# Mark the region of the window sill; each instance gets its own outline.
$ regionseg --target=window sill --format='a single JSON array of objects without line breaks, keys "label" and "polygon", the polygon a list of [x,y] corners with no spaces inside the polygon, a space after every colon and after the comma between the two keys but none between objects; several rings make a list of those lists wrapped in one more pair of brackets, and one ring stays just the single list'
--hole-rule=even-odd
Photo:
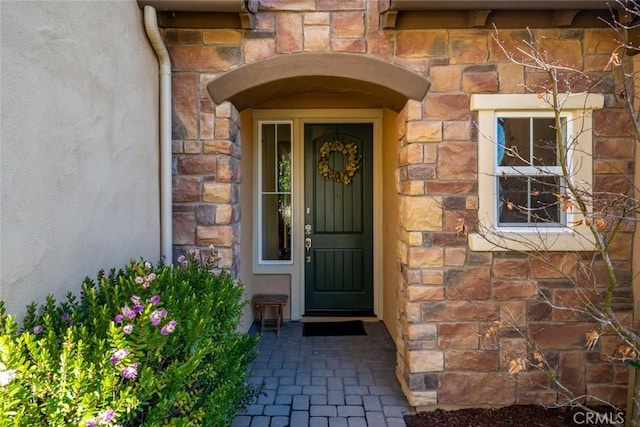
[{"label": "window sill", "polygon": [[286,261],[284,262],[262,263],[254,262],[252,266],[252,274],[290,274],[294,266],[293,261]]},{"label": "window sill", "polygon": [[589,234],[587,230],[583,233],[571,230],[536,230],[538,231],[529,230],[516,231],[508,230],[500,231],[491,231],[486,234],[470,233],[468,237],[468,245],[470,250],[475,251],[510,251],[510,250],[523,252],[546,251],[595,251],[595,239]]}]

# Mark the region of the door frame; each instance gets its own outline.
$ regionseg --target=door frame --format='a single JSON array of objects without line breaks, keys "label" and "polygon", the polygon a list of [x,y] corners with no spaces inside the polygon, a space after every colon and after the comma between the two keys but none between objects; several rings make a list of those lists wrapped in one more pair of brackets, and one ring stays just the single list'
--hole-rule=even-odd
[{"label": "door frame", "polygon": [[383,113],[381,109],[253,109],[254,129],[256,129],[260,120],[293,120],[293,141],[292,154],[294,161],[292,173],[293,211],[293,227],[292,231],[293,249],[293,263],[286,265],[257,265],[255,258],[253,264],[253,274],[289,274],[291,279],[290,296],[291,320],[300,320],[305,310],[304,217],[304,125],[310,123],[371,123],[373,127],[373,280],[373,307],[376,318],[383,320],[383,263],[382,228],[383,224],[382,211],[382,121]]}]

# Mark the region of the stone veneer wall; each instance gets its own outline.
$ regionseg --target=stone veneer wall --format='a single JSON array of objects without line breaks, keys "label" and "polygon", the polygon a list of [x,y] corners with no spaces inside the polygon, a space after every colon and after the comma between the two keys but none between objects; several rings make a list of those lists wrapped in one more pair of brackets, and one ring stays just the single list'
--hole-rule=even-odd
[{"label": "stone veneer wall", "polygon": [[[524,85],[540,84],[542,76],[509,62],[493,40],[493,31],[481,29],[381,31],[376,1],[261,0],[254,30],[168,30],[165,35],[174,67],[174,219],[176,252],[213,244],[222,250],[225,265],[237,269],[239,227],[238,184],[241,178],[237,163],[241,152],[237,111],[227,103],[213,105],[206,91],[206,84],[217,75],[237,67],[277,55],[305,52],[344,52],[374,57],[409,69],[428,78],[433,83],[425,100],[409,100],[397,120],[399,182],[398,271],[398,377],[411,404],[417,407],[499,405],[555,402],[558,397],[543,374],[533,371],[522,372],[516,379],[506,374],[510,353],[524,348],[525,342],[514,329],[502,330],[497,345],[483,338],[484,331],[500,316],[512,316],[520,327],[528,329],[549,358],[559,369],[560,379],[579,394],[592,393],[619,404],[626,400],[627,368],[602,361],[603,355],[612,355],[620,342],[606,335],[594,351],[584,352],[585,334],[593,325],[551,308],[537,297],[541,293],[556,302],[572,300],[572,293],[561,276],[535,261],[517,253],[480,253],[468,251],[465,237],[457,237],[454,229],[460,216],[475,217],[477,208],[477,137],[469,104],[472,93],[525,93]],[[595,112],[594,172],[597,189],[618,188],[626,182],[623,174],[633,172],[633,144],[621,123],[625,119],[615,107]],[[586,72],[601,75],[615,46],[612,34],[606,29],[533,29],[534,36],[543,42],[551,60],[558,58]],[[630,279],[632,230],[625,230],[616,243],[614,255],[622,280]],[[525,30],[508,30],[499,32],[510,50],[529,35]],[[563,270],[575,272],[576,263],[572,254],[554,254]],[[616,294],[623,302],[617,308],[631,312],[631,287]],[[602,276],[601,266],[596,264],[596,275]]]},{"label": "stone veneer wall", "polygon": [[174,155],[173,201],[174,257],[191,249],[198,249],[207,255],[210,244],[216,247],[221,257],[220,267],[228,268],[236,276],[238,271],[240,228],[239,184],[241,180],[239,164],[241,150],[239,113],[229,102],[216,106],[206,99],[196,102],[202,95],[197,93],[198,77],[194,75],[176,75],[174,79],[173,147]]}]

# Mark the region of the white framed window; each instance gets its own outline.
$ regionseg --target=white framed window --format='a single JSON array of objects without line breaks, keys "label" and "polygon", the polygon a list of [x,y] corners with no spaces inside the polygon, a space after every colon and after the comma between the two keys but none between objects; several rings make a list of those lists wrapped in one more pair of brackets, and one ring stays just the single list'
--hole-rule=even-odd
[{"label": "white framed window", "polygon": [[[559,200],[566,191],[561,163],[567,159],[570,163],[571,152],[563,151],[564,155],[555,148],[557,143],[554,114],[547,112],[506,112],[496,111],[495,116],[495,159],[494,166],[496,205],[496,217],[494,221],[498,229],[530,227],[558,227],[567,225],[567,213],[563,210]],[[560,143],[564,151],[569,147],[567,135],[571,134],[572,123],[568,114],[564,113],[560,116],[561,130]]]},{"label": "white framed window", "polygon": [[582,192],[590,193],[593,178],[592,159],[592,111],[603,106],[604,96],[595,94],[575,94],[562,96],[558,133],[553,109],[547,99],[536,94],[472,95],[471,108],[478,113],[478,232],[469,235],[469,249],[480,251],[501,250],[593,250],[593,239],[586,227],[574,227],[583,217],[568,201],[567,179]]},{"label": "white framed window", "polygon": [[293,264],[292,235],[293,213],[292,205],[293,185],[292,181],[293,161],[293,121],[258,121],[258,128],[258,227],[258,263],[263,264]]}]

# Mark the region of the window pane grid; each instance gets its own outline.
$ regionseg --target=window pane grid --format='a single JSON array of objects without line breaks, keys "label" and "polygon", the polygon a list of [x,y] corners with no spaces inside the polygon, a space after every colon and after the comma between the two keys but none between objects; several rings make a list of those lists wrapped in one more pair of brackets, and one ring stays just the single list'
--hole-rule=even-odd
[{"label": "window pane grid", "polygon": [[260,143],[259,164],[261,181],[259,185],[259,234],[260,262],[271,263],[292,262],[292,187],[291,183],[292,173],[292,122],[272,122],[260,124]]},{"label": "window pane grid", "polygon": [[[559,207],[558,195],[564,193],[564,185],[562,185],[562,168],[559,164],[555,139],[555,118],[545,117],[508,115],[510,116],[496,116],[496,162],[494,167],[496,179],[497,207],[497,222],[499,226],[529,227],[534,224],[538,226],[560,226],[566,223],[566,216]],[[562,117],[563,137],[562,143],[566,145],[566,119]]]},{"label": "window pane grid", "polygon": [[560,178],[555,176],[523,176],[511,177],[503,176],[498,179],[499,194],[498,205],[499,223],[504,226],[521,226],[535,223],[539,225],[559,226],[564,220],[564,216],[560,209],[557,195],[563,192]]}]

